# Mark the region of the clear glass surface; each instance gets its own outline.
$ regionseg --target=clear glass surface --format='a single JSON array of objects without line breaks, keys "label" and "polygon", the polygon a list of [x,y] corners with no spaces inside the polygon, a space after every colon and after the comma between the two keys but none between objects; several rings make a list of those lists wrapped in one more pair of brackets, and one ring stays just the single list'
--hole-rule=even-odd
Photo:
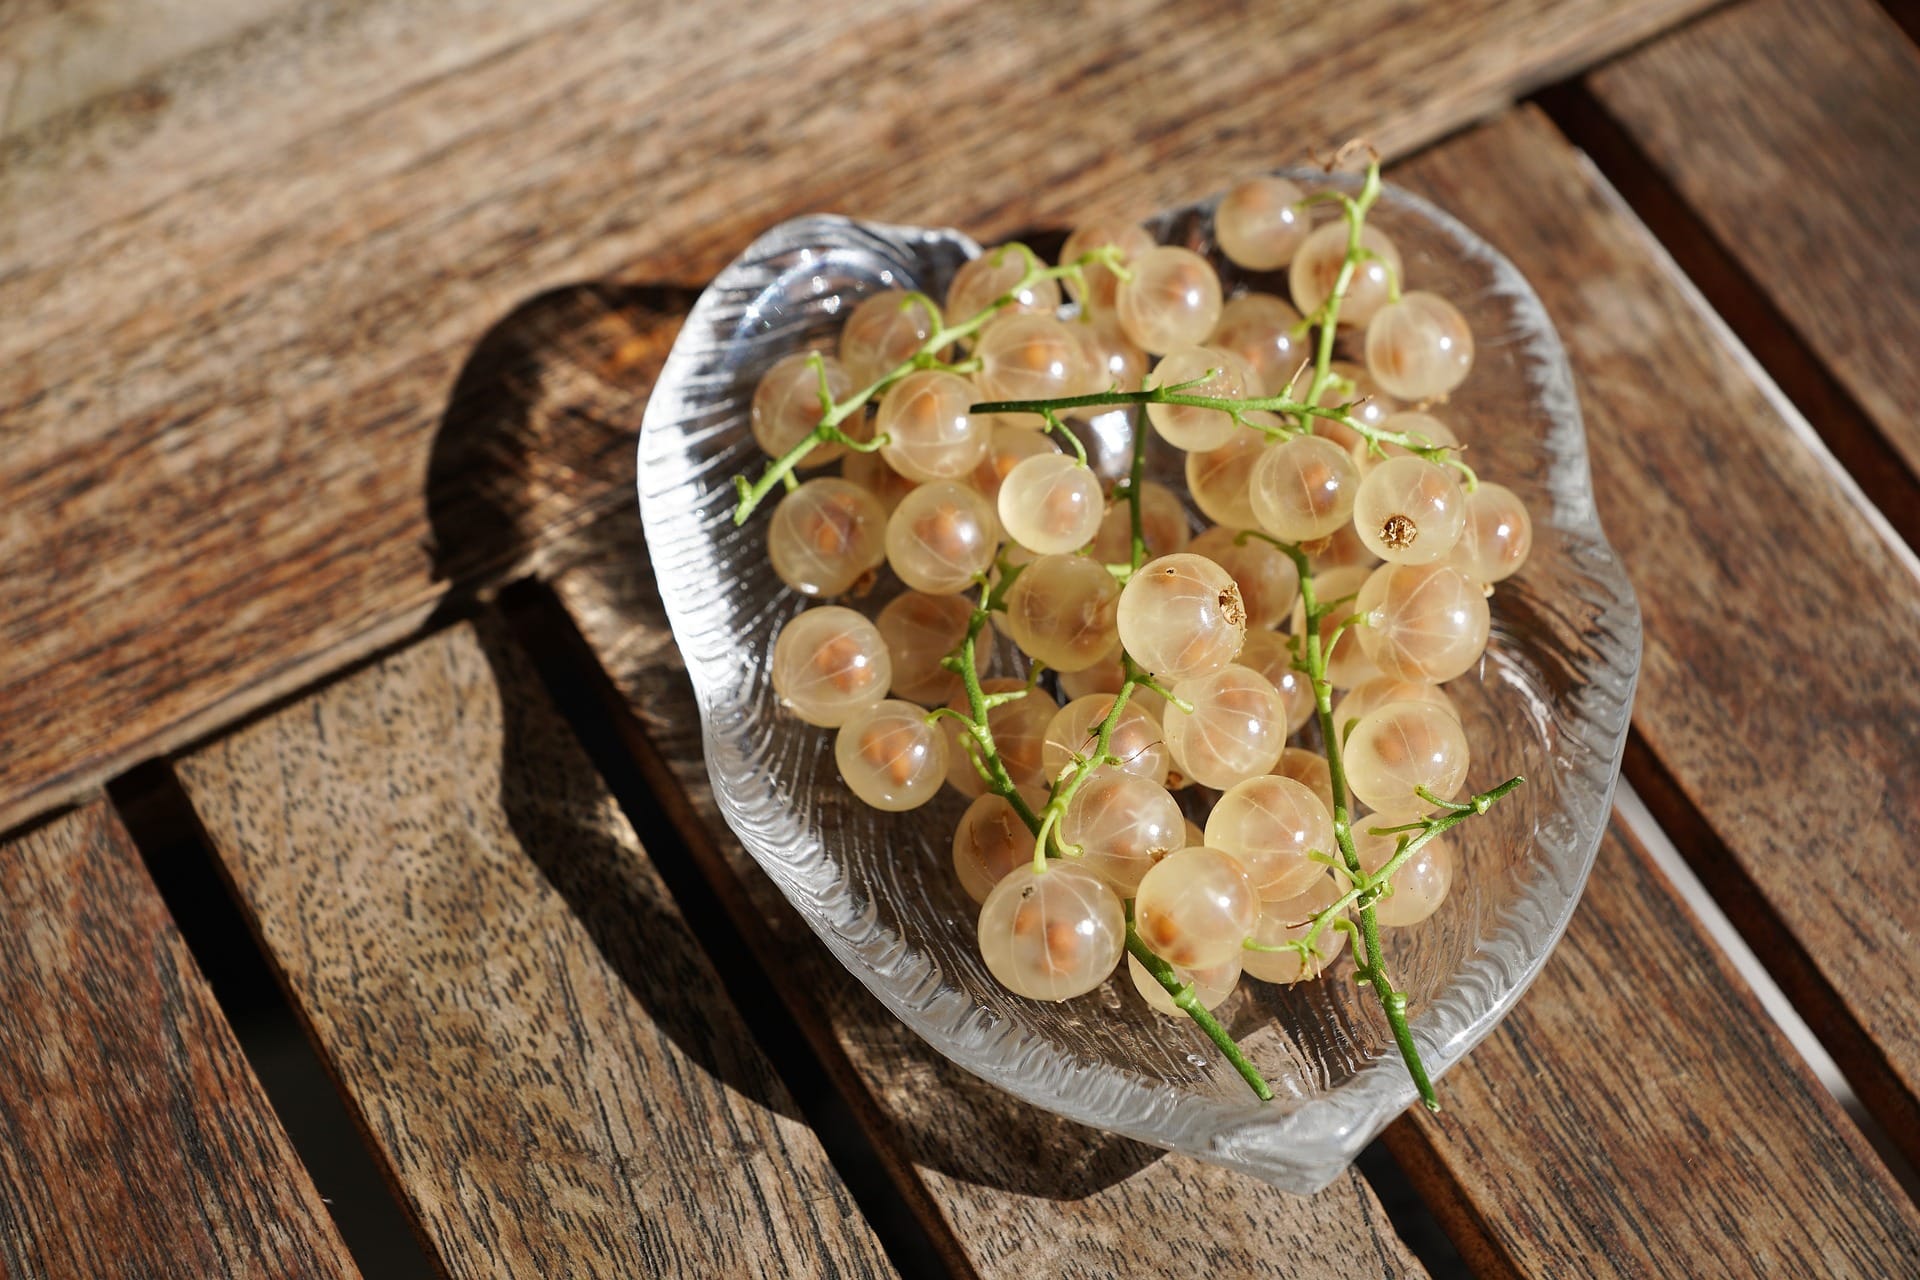
[{"label": "clear glass surface", "polygon": [[[1017,1096],[1066,1116],[1246,1172],[1299,1194],[1321,1189],[1416,1095],[1370,992],[1357,988],[1344,955],[1326,979],[1282,987],[1244,982],[1218,1013],[1277,1092],[1263,1105],[1194,1027],[1155,1015],[1124,989],[1126,975],[1064,1005],[1021,1000],[992,980],[977,950],[974,907],[950,869],[951,834],[968,801],[950,790],[910,814],[877,813],[851,798],[835,775],[832,735],[779,710],[767,675],[773,636],[808,601],[781,585],[766,557],[767,507],[736,529],[731,478],[765,465],[747,425],[755,383],[778,357],[810,343],[826,346],[859,298],[890,286],[943,296],[956,268],[980,250],[962,234],[808,216],[774,227],[724,270],[694,307],[647,406],[639,449],[640,500],[653,567],[698,699],[713,790],[727,822],[833,953],[895,1013],[945,1055]],[[1496,1025],[1540,969],[1572,913],[1607,821],[1640,655],[1639,614],[1628,582],[1596,519],[1578,403],[1562,347],[1541,304],[1514,266],[1449,215],[1390,186],[1371,217],[1402,248],[1408,285],[1454,299],[1475,331],[1476,367],[1445,408],[1481,473],[1516,490],[1533,512],[1536,545],[1525,569],[1492,598],[1492,642],[1480,664],[1447,687],[1471,736],[1475,790],[1521,772],[1529,783],[1487,815],[1452,833],[1460,877],[1440,911],[1420,927],[1387,934],[1388,962],[1411,1002],[1413,1034],[1445,1097],[1444,1073]],[[1249,282],[1213,246],[1208,201],[1151,220],[1155,238],[1207,255],[1231,293]],[[1109,476],[1125,463],[1126,415],[1110,413],[1087,424],[1089,453]],[[1184,496],[1181,456],[1159,448],[1149,454],[1154,477]],[[898,587],[888,573],[859,606],[871,615]],[[1310,191],[1327,184],[1317,172],[1289,173]]]}]

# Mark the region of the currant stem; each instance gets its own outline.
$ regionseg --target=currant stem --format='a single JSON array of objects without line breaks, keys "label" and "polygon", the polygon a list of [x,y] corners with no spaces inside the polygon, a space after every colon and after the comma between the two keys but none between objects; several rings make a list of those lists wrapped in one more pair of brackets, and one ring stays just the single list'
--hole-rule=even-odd
[{"label": "currant stem", "polygon": [[[1156,404],[1217,410],[1228,414],[1242,425],[1279,441],[1313,433],[1306,419],[1319,418],[1342,424],[1364,439],[1370,450],[1391,444],[1436,464],[1448,466],[1472,481],[1473,469],[1458,458],[1456,446],[1438,445],[1418,433],[1382,430],[1353,415],[1354,404],[1327,406],[1300,402],[1283,395],[1241,398],[1190,395],[1170,387],[1157,387],[1134,391],[1113,390],[1053,399],[976,402],[968,410],[975,414],[1024,413],[1043,415],[1082,408]],[[1259,410],[1292,417],[1298,421],[1270,424],[1247,421],[1245,415]]]},{"label": "currant stem", "polygon": [[1229,1034],[1199,1001],[1191,984],[1182,983],[1170,965],[1151,950],[1134,928],[1129,900],[1126,936],[1127,951],[1161,984],[1175,1002],[1214,1043],[1262,1102],[1271,1101],[1274,1095],[1271,1088]]},{"label": "currant stem", "polygon": [[1309,404],[1317,404],[1331,377],[1331,363],[1339,308],[1350,286],[1354,272],[1364,253],[1361,242],[1365,218],[1381,191],[1379,165],[1376,159],[1369,165],[1359,196],[1351,197],[1336,193],[1348,226],[1347,251],[1331,292],[1312,319],[1318,330],[1314,372],[1306,398]]},{"label": "currant stem", "polygon": [[1069,263],[1047,268],[1027,246],[1015,243],[1003,246],[998,253],[1021,252],[1027,260],[1027,268],[1017,283],[967,320],[953,325],[939,324],[915,352],[866,387],[860,389],[843,401],[834,403],[825,389],[824,365],[820,365],[822,416],[815,429],[768,465],[756,481],[735,477],[737,500],[733,518],[735,525],[743,525],[771,491],[817,446],[833,441],[860,452],[873,452],[888,443],[884,434],[870,441],[854,441],[839,426],[905,375],[922,368],[942,367],[938,353],[978,332],[1024,291],[1043,281],[1080,276],[1087,265],[1113,266],[1118,260],[1118,250],[1106,245]]}]

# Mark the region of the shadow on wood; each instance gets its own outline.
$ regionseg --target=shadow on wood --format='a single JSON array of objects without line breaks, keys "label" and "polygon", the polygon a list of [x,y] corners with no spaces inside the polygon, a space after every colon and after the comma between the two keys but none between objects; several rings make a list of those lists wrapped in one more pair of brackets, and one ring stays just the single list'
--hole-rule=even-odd
[{"label": "shadow on wood", "polygon": [[[627,495],[645,396],[697,291],[675,286],[627,286],[593,283],[549,291],[517,307],[479,342],[456,383],[432,451],[426,483],[436,574],[457,581],[500,574],[503,564],[542,570],[550,560],[591,563],[609,570],[593,636],[620,635],[618,655],[600,653],[626,702],[620,714],[636,716],[693,806],[681,833],[709,880],[737,876],[752,906],[731,909],[788,1003],[829,1057],[844,1053],[853,1063],[833,1070],[842,1090],[878,1093],[868,1124],[902,1132],[871,1135],[918,1164],[967,1182],[1052,1198],[1074,1200],[1123,1181],[1161,1155],[1149,1147],[1083,1128],[1018,1102],[954,1066],[901,1025],[833,962],[731,838],[706,799],[693,701],[654,587],[636,505],[628,496],[556,549],[528,548],[542,504],[573,467],[614,464],[627,469],[618,491]],[[620,851],[556,837],[551,806],[535,820],[521,808],[538,803],[549,762],[513,759],[525,661],[505,634],[483,625],[479,631],[500,681],[510,723],[503,771],[516,831],[628,982],[653,1007],[645,942],[646,894],[623,869]],[[672,1035],[711,1070],[712,1060],[667,1010],[653,1009]],[[1056,250],[1060,234],[1039,232],[1035,247]],[[664,832],[640,831],[651,846],[672,840]]]},{"label": "shadow on wood", "polygon": [[[632,494],[632,461],[644,396],[695,293],[671,286],[589,285],[558,288],[520,305],[485,335],[463,366],[432,446],[426,484],[436,576],[457,582],[497,574],[503,565],[538,563],[535,531],[552,526],[535,515],[572,467],[622,465],[628,473],[618,492]],[[720,996],[698,944],[688,932],[660,878],[595,817],[604,787],[580,752],[551,750],[555,715],[533,665],[497,616],[479,617],[474,629],[498,687],[505,724],[499,765],[503,807],[521,847],[556,889],[659,1029],[704,1070],[761,1106],[796,1117],[791,1099],[761,1071],[741,1070],[757,1054],[724,1049],[715,1042],[730,1019],[708,1019],[702,1000]],[[446,610],[467,613],[473,602],[455,595]],[[651,846],[660,833],[637,832]]]}]

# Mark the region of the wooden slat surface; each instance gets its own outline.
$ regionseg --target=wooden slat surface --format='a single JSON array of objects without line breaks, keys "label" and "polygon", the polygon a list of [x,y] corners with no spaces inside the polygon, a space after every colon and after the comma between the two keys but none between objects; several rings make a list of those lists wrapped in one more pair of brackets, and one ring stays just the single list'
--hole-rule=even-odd
[{"label": "wooden slat surface", "polygon": [[1920,826],[1920,568],[1905,548],[1875,530],[1793,409],[1772,394],[1651,238],[1538,114],[1525,114],[1408,164],[1399,177],[1454,210],[1509,255],[1540,291],[1575,360],[1602,522],[1640,589],[1646,648],[1635,706],[1631,775],[1868,1103],[1908,1154],[1920,1150],[1920,1014],[1909,995],[1920,983],[1920,883],[1908,873]]},{"label": "wooden slat surface", "polygon": [[[1573,1255],[1585,1274],[1644,1275],[1738,1271],[1742,1263],[1716,1253],[1736,1217],[1754,1274],[1793,1274],[1791,1259],[1825,1256],[1867,1275],[1920,1249],[1920,1225],[1854,1129],[1778,1036],[1638,849],[1614,835],[1565,949],[1509,1029],[1462,1067],[1448,1117],[1402,1137],[1401,1150],[1425,1155],[1426,1189],[1482,1264],[1497,1274],[1552,1274]],[[1668,686],[1699,601],[1665,599],[1674,567],[1622,506],[1623,479],[1643,464],[1630,437],[1651,386],[1687,402],[1690,421],[1716,422],[1715,414],[1764,413],[1765,401],[1677,287],[1647,238],[1608,202],[1594,175],[1538,115],[1522,111],[1425,154],[1395,175],[1438,196],[1515,254],[1561,322],[1579,372],[1610,527],[1626,549],[1649,614],[1649,667],[1642,707]],[[596,528],[557,587],[709,827],[720,822],[707,801],[693,710],[631,518]],[[915,1120],[918,1100],[941,1069],[922,1065],[868,1002],[827,1000],[824,1011],[885,1107],[907,1109],[906,1131],[931,1192],[960,1231],[999,1216],[971,1178],[949,1179],[951,1128]],[[723,836],[721,847],[798,966],[821,960],[750,862]],[[1903,635],[1897,610],[1827,634],[1864,655],[1872,638]],[[1888,557],[1835,510],[1826,514],[1843,548],[1888,572]],[[1779,464],[1817,477],[1819,468],[1789,443]],[[1552,207],[1537,234],[1520,230],[1544,192]],[[1051,1149],[1052,1137],[1019,1149],[1024,1160]],[[1622,1049],[1644,1040],[1625,1076]],[[1731,598],[1720,606],[1742,617],[1752,606]],[[846,986],[821,979],[803,985],[833,993]],[[1673,387],[1674,365],[1691,380]]]},{"label": "wooden slat surface", "polygon": [[[468,477],[433,467],[436,433],[461,364],[489,325],[548,290],[583,279],[697,281],[777,217],[822,206],[967,226],[988,236],[1085,208],[1149,208],[1364,130],[1390,151],[1425,140],[1530,85],[1655,31],[1704,0],[1463,0],[1411,14],[1396,0],[1251,8],[1222,1],[1171,7],[1135,0],[1036,19],[1025,4],[945,1],[912,13],[872,0],[791,9],[742,1],[642,7],[588,0],[533,6],[374,0],[341,9],[303,5],[152,76],[131,90],[0,144],[0,410],[9,444],[0,484],[0,640],[0,825],[109,773],[133,753],[171,748],[414,626],[445,592],[451,553],[463,582],[500,574],[525,542],[625,499],[631,422],[560,424],[527,465],[530,493],[505,539],[476,521],[435,527],[426,508]],[[629,332],[612,346],[644,364],[648,339]]]},{"label": "wooden slat surface", "polygon": [[1920,565],[1868,523],[1793,409],[1773,396],[1643,228],[1538,115],[1527,113],[1408,164],[1400,177],[1461,215],[1512,257],[1540,291],[1573,356],[1588,429],[1600,516],[1639,590],[1646,636],[1629,772],[1663,817],[1698,814],[1699,830],[1667,824],[1891,1134],[1911,1151],[1920,1143],[1920,1010],[1910,996],[1920,985],[1920,883],[1909,872],[1920,829]]},{"label": "wooden slat surface", "polygon": [[181,762],[181,779],[299,1008],[448,1271],[455,1276],[892,1276],[892,1269],[814,1137],[735,1013],[621,814],[512,647],[487,625],[442,632]]},{"label": "wooden slat surface", "polygon": [[294,1153],[124,831],[102,800],[52,820],[0,848],[0,1273],[15,1280],[124,1280],[128,1277],[358,1277],[319,1195]]},{"label": "wooden slat surface", "polygon": [[1416,1109],[1388,1131],[1388,1141],[1480,1279],[1561,1275],[1573,1258],[1584,1277],[1890,1277],[1909,1273],[1920,1255],[1920,1215],[1632,837],[1616,821],[1565,940],[1516,1011],[1442,1082],[1446,1112],[1436,1118]]},{"label": "wooden slat surface", "polygon": [[1874,422],[1920,477],[1920,362],[1912,357],[1920,322],[1920,51],[1875,0],[1747,0],[1651,43],[1588,78],[1591,90]]},{"label": "wooden slat surface", "polygon": [[1368,1185],[1351,1170],[1314,1198],[1295,1198],[1240,1175],[1072,1124],[1004,1095],[944,1059],[895,1018],[833,960],[725,827],[706,784],[696,708],[657,596],[635,511],[611,517],[568,548],[575,563],[558,581],[558,592],[646,732],[635,748],[674,821],[721,888],[765,965],[840,1084],[853,1098],[915,1207],[986,1280],[1020,1280],[1039,1275],[1099,1280],[1118,1275],[1195,1280],[1229,1276],[1345,1277],[1425,1275],[1397,1237]]}]

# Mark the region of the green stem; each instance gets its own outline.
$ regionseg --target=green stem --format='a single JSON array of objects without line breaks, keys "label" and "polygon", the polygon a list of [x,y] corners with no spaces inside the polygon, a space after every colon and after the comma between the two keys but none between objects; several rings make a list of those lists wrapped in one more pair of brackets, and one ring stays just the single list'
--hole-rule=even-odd
[{"label": "green stem", "polygon": [[[1006,798],[1035,837],[1035,867],[1042,870],[1058,843],[1058,825],[1081,782],[1100,764],[1111,762],[1111,740],[1134,689],[1143,686],[1166,692],[1123,651],[1123,681],[1087,755],[1076,757],[1053,786],[1047,804],[1036,814],[1020,796],[995,746],[987,719],[986,698],[973,663],[975,642],[993,609],[998,608],[1019,567],[1003,567],[998,586],[983,589],[982,600],[959,647],[945,661],[961,675],[969,703],[968,732],[981,749],[976,762],[991,791]],[[1127,948],[1220,1051],[1263,1102],[1272,1100],[1273,1092],[1230,1035],[1199,1002],[1190,984],[1182,982],[1168,963],[1153,953],[1132,927],[1132,902],[1127,900]],[[1131,572],[1146,558],[1140,501],[1145,465],[1146,416],[1142,410],[1136,417],[1128,490],[1132,533]]]},{"label": "green stem", "polygon": [[1365,218],[1381,191],[1378,161],[1369,165],[1361,192],[1355,197],[1338,196],[1348,227],[1347,250],[1332,290],[1312,320],[1318,327],[1314,376],[1310,383],[1306,399],[1309,404],[1317,404],[1331,377],[1331,363],[1339,309],[1351,284],[1353,274],[1364,253],[1361,243]]},{"label": "green stem", "polygon": [[1169,964],[1150,949],[1134,928],[1129,905],[1126,939],[1127,950],[1161,985],[1175,1002],[1214,1043],[1262,1102],[1271,1101],[1274,1095],[1271,1088],[1229,1034],[1199,1001],[1192,985],[1181,981]]},{"label": "green stem", "polygon": [[[1361,885],[1367,882],[1352,836],[1348,786],[1344,768],[1343,749],[1334,728],[1331,703],[1331,685],[1326,674],[1326,653],[1321,646],[1319,630],[1326,609],[1316,600],[1309,559],[1297,548],[1290,549],[1299,573],[1305,622],[1303,647],[1330,774],[1335,838],[1352,883]],[[1372,897],[1360,898],[1360,928],[1368,959],[1361,973],[1372,985],[1420,1098],[1430,1111],[1440,1110],[1433,1086],[1411,1035],[1404,995],[1393,988],[1379,943],[1379,927]]]},{"label": "green stem", "polygon": [[[766,498],[814,448],[825,442],[837,442],[864,453],[877,450],[887,442],[883,435],[871,441],[854,441],[839,426],[899,379],[919,368],[939,367],[938,353],[973,336],[1024,291],[1043,281],[1079,275],[1087,265],[1112,265],[1118,261],[1118,251],[1108,246],[1093,251],[1070,263],[1048,268],[1025,244],[1003,245],[999,252],[1019,251],[1025,255],[1028,265],[1020,280],[976,314],[957,324],[934,323],[932,334],[911,355],[869,385],[856,391],[847,400],[835,403],[822,387],[822,416],[814,430],[766,466],[758,480],[750,482],[743,476],[735,477],[737,500],[733,518],[736,525],[743,524]],[[913,294],[906,301],[928,305],[923,294]]]},{"label": "green stem", "polygon": [[[1217,410],[1228,414],[1245,427],[1282,440],[1312,433],[1305,420],[1316,417],[1342,424],[1363,438],[1371,449],[1391,444],[1428,461],[1453,468],[1470,480],[1475,476],[1471,468],[1457,457],[1457,446],[1439,445],[1417,433],[1381,430],[1351,413],[1352,405],[1324,406],[1295,400],[1283,395],[1241,398],[1190,395],[1170,387],[1157,387],[1134,391],[1115,390],[1051,399],[976,402],[970,406],[970,412],[982,414],[1025,413],[1037,415],[1093,407],[1160,404]],[[1245,416],[1258,410],[1293,417],[1294,422],[1267,423],[1248,421]]]}]

